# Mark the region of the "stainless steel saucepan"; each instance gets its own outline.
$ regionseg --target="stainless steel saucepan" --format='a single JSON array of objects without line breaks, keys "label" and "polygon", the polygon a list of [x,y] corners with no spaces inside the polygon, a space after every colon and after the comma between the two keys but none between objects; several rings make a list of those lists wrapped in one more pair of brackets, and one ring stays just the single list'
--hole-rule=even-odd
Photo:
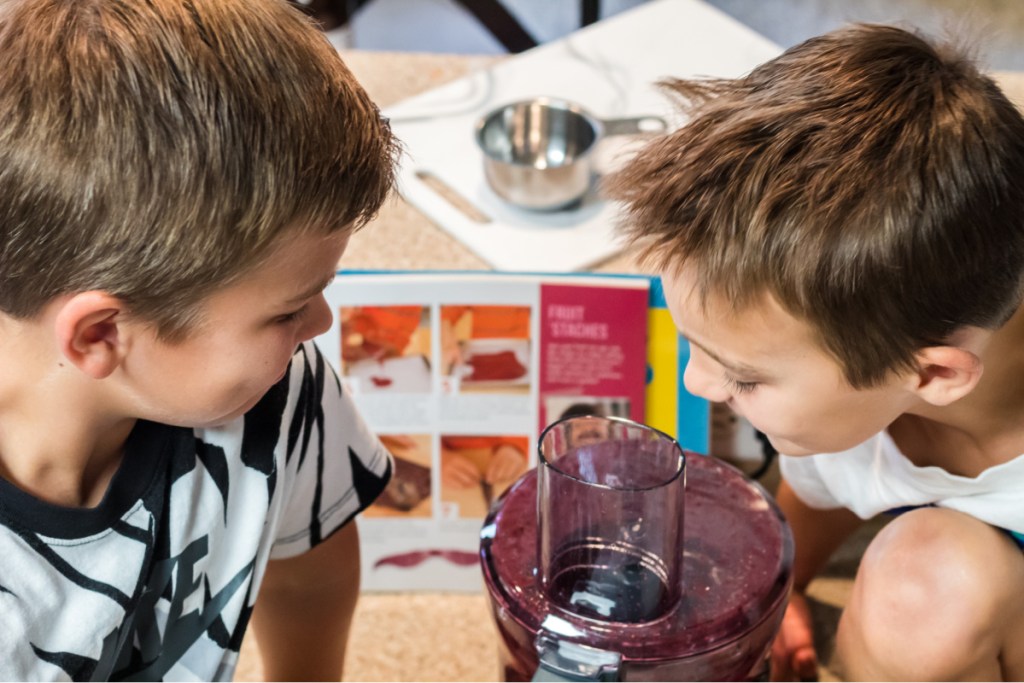
[{"label": "stainless steel saucepan", "polygon": [[605,136],[663,132],[668,128],[665,120],[656,116],[610,119],[601,119],[589,113],[576,103],[552,98],[542,97],[504,105],[485,115],[477,123],[476,140],[484,155],[484,173],[489,186],[498,196],[516,206],[535,211],[553,211],[570,207],[579,202],[590,188],[595,174],[591,154],[598,141]]}]

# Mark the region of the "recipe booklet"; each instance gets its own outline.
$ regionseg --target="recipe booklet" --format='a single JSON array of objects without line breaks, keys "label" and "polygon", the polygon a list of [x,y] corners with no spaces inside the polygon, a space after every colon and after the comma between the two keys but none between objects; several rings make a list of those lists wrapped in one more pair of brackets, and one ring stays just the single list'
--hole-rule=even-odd
[{"label": "recipe booklet", "polygon": [[319,347],[338,372],[365,419],[395,457],[395,468],[388,489],[360,517],[363,590],[478,590],[483,586],[478,557],[479,531],[491,505],[505,489],[537,463],[536,443],[546,425],[571,414],[602,414],[646,422],[679,438],[685,448],[707,453],[707,404],[678,397],[686,351],[667,315],[658,280],[637,276],[425,271],[342,271],[324,293],[336,319],[332,328],[317,339]]}]

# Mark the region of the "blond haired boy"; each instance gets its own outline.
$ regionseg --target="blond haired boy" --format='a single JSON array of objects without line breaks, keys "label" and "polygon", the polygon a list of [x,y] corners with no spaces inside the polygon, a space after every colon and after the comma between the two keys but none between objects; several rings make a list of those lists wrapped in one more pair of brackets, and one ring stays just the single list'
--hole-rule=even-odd
[{"label": "blond haired boy", "polygon": [[12,0],[0,8],[0,425],[0,680],[230,679],[250,616],[258,633],[268,679],[338,679],[358,582],[358,540],[352,518],[379,494],[391,473],[390,457],[358,417],[340,382],[309,340],[330,326],[331,314],[322,296],[351,232],[374,215],[392,185],[395,144],[386,123],[316,27],[282,0]]}]

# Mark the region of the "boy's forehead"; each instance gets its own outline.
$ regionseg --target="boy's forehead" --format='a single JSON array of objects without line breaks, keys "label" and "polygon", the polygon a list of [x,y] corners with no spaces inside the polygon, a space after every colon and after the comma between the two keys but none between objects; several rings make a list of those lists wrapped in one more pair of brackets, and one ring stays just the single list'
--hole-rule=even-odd
[{"label": "boy's forehead", "polygon": [[720,293],[713,290],[702,296],[696,275],[692,270],[681,270],[661,273],[668,307],[675,323],[684,337],[722,349],[735,349],[741,355],[773,357],[783,350],[789,352],[819,346],[812,328],[808,323],[793,316],[767,291],[751,300],[749,304],[738,307]]},{"label": "boy's forehead", "polygon": [[695,322],[727,316],[731,317],[736,314],[735,308],[722,296],[713,291],[703,292],[695,268],[679,268],[662,271],[661,278],[667,304],[681,330]]},{"label": "boy's forehead", "polygon": [[788,315],[772,294],[766,289],[739,304],[720,289],[715,289],[714,285],[708,285],[706,289],[695,268],[680,268],[662,271],[660,275],[667,302],[671,307],[674,302],[679,309],[685,309],[690,315],[712,320],[733,319],[739,317],[748,317],[757,318],[767,316],[773,318],[781,314]]}]

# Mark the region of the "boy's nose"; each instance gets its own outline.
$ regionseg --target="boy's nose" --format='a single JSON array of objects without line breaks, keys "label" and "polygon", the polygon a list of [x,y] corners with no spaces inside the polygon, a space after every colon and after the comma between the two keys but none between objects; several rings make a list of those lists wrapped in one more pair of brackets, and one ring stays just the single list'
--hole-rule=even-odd
[{"label": "boy's nose", "polygon": [[321,295],[309,303],[310,309],[309,314],[306,319],[306,324],[300,329],[299,336],[300,336],[299,343],[307,341],[329,330],[333,322],[333,315],[331,309],[324,296]]},{"label": "boy's nose", "polygon": [[691,347],[691,354],[684,371],[683,379],[686,390],[690,393],[712,402],[725,402],[731,397],[730,393],[718,373],[711,372],[707,365]]}]

